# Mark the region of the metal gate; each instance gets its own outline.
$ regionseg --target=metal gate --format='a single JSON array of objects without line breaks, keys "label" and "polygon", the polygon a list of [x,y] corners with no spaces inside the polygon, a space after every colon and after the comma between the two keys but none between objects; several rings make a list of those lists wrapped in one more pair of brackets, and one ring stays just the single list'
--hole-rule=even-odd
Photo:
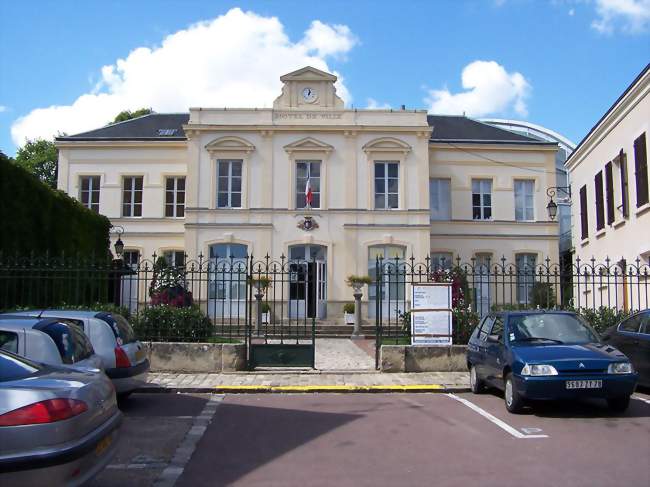
[{"label": "metal gate", "polygon": [[315,263],[302,260],[288,260],[284,255],[278,260],[272,260],[268,255],[263,261],[254,261],[251,256],[247,270],[246,329],[247,358],[249,368],[264,367],[315,367],[315,314],[303,312],[311,305],[310,300],[317,297],[306,291],[313,288],[317,280],[317,267]]}]

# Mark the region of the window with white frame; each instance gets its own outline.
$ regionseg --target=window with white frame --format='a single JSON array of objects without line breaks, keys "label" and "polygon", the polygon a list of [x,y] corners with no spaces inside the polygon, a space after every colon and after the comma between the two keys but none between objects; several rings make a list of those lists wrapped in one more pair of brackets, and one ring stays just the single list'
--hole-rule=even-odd
[{"label": "window with white frame", "polygon": [[396,209],[399,205],[399,163],[392,161],[382,161],[380,162],[375,162],[375,209]]},{"label": "window with white frame", "polygon": [[167,177],[166,180],[165,205],[165,217],[177,217],[179,218],[184,217],[185,201],[185,177]]},{"label": "window with white frame", "polygon": [[80,202],[86,207],[96,212],[99,212],[100,182],[100,176],[80,176]]},{"label": "window with white frame", "polygon": [[209,247],[210,265],[212,272],[210,276],[209,289],[208,291],[210,299],[214,299],[228,301],[240,301],[246,299],[246,275],[248,250],[246,245],[233,243],[223,244],[214,244]]},{"label": "window with white frame", "polygon": [[321,208],[321,161],[300,160],[296,162],[296,209],[308,208],[308,198],[312,199],[309,208]]},{"label": "window with white frame", "polygon": [[139,250],[124,250],[122,255],[122,259],[126,267],[133,269],[137,269],[139,264],[140,258],[140,254]]},{"label": "window with white frame", "polygon": [[517,280],[517,300],[519,303],[530,304],[531,300],[531,293],[535,280],[536,254],[526,253],[516,254]]},{"label": "window with white frame", "polygon": [[124,176],[123,181],[122,215],[122,217],[142,217],[143,177],[143,176]]},{"label": "window with white frame", "polygon": [[451,220],[451,208],[450,179],[432,178],[430,181],[430,204],[431,220]]},{"label": "window with white frame", "polygon": [[488,179],[472,179],[472,212],[474,220],[487,220],[492,218],[492,206],[491,202],[492,180]]},{"label": "window with white frame", "polygon": [[242,160],[217,160],[217,208],[241,208],[242,196]]},{"label": "window with white frame", "polygon": [[534,180],[515,180],[514,184],[515,204],[515,221],[534,221]]},{"label": "window with white frame", "polygon": [[435,271],[436,270],[450,270],[453,266],[453,254],[450,252],[432,252],[430,255],[430,268]]},{"label": "window with white frame", "polygon": [[183,250],[167,250],[163,252],[163,256],[168,266],[173,267],[183,267],[185,264],[185,254]]}]

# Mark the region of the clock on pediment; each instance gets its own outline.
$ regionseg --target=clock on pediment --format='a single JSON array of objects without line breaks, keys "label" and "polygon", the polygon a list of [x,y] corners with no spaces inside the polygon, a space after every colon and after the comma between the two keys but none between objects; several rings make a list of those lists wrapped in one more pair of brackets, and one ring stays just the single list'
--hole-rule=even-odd
[{"label": "clock on pediment", "polygon": [[325,109],[334,110],[342,110],[344,106],[343,100],[337,95],[334,84],[337,80],[336,76],[309,66],[284,75],[280,79],[283,83],[282,93],[274,102],[273,108],[277,110],[302,109],[309,107],[309,110]]}]

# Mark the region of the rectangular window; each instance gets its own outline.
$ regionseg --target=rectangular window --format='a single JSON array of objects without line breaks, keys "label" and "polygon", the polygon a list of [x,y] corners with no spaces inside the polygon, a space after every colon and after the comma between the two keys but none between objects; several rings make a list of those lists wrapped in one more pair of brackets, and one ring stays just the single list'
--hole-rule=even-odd
[{"label": "rectangular window", "polygon": [[122,211],[122,217],[142,217],[142,211],[143,181],[143,176],[130,176],[126,177],[123,177],[123,188]]},{"label": "rectangular window", "polygon": [[486,179],[474,179],[472,182],[472,203],[473,219],[478,220],[487,220],[492,218],[491,192],[492,190],[492,180]]},{"label": "rectangular window", "polygon": [[529,304],[531,300],[531,292],[534,284],[535,276],[536,254],[530,254],[525,253],[521,254],[516,254],[517,280],[517,299],[519,303]]},{"label": "rectangular window", "polygon": [[432,252],[430,255],[431,258],[430,265],[431,270],[450,270],[453,266],[453,254],[449,252]]},{"label": "rectangular window", "polygon": [[80,202],[86,207],[96,212],[99,212],[100,182],[100,176],[82,176],[80,179]]},{"label": "rectangular window", "polygon": [[596,214],[596,227],[597,231],[604,228],[604,209],[603,186],[603,175],[601,170],[596,175],[594,179],[595,185],[595,192]]},{"label": "rectangular window", "polygon": [[218,160],[217,165],[217,208],[241,208],[242,178],[242,160]]},{"label": "rectangular window", "polygon": [[165,217],[184,217],[185,201],[185,177],[167,177],[166,180],[165,205]]},{"label": "rectangular window", "polygon": [[164,251],[163,256],[169,267],[183,267],[185,264],[185,254],[183,250],[167,250],[169,251]]},{"label": "rectangular window", "polygon": [[614,222],[615,218],[615,212],[614,189],[614,182],[612,162],[608,162],[605,167],[605,186],[606,188],[605,192],[606,198],[607,220],[607,224],[610,225]]},{"label": "rectangular window", "polygon": [[649,202],[649,188],[648,173],[647,158],[645,133],[644,133],[634,141],[635,170],[636,188],[636,202],[637,208],[640,207]]},{"label": "rectangular window", "polygon": [[431,178],[430,181],[430,202],[431,220],[450,220],[451,218],[450,179]]},{"label": "rectangular window", "polygon": [[311,208],[320,208],[321,198],[321,161],[313,161],[304,160],[296,162],[296,209],[308,208],[307,195],[311,190]]},{"label": "rectangular window", "polygon": [[375,209],[394,209],[398,208],[399,202],[399,163],[395,162],[384,162],[375,162]]},{"label": "rectangular window", "polygon": [[140,258],[140,254],[138,250],[124,250],[122,257],[124,264],[128,267],[132,269],[137,269],[139,265]]},{"label": "rectangular window", "polygon": [[518,221],[534,221],[534,180],[515,180],[514,184],[515,194],[515,219]]},{"label": "rectangular window", "polygon": [[580,192],[580,207],[581,229],[581,239],[585,239],[589,237],[588,226],[588,222],[587,193],[587,189],[586,185],[581,187]]}]

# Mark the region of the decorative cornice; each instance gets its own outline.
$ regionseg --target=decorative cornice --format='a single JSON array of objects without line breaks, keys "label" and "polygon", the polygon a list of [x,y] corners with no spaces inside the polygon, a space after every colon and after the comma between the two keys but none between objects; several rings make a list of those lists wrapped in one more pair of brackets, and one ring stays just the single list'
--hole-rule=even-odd
[{"label": "decorative cornice", "polygon": [[216,139],[207,144],[205,147],[208,152],[242,152],[249,154],[255,150],[255,146],[248,141],[242,138],[234,136],[225,136]]},{"label": "decorative cornice", "polygon": [[404,155],[408,154],[411,150],[411,146],[404,142],[396,138],[390,137],[382,137],[380,138],[374,139],[365,144],[362,149],[367,154],[374,152],[385,152],[400,153]]},{"label": "decorative cornice", "polygon": [[289,154],[296,152],[324,152],[328,154],[334,150],[334,147],[331,145],[314,138],[310,137],[306,137],[297,141],[284,146],[284,150]]}]

